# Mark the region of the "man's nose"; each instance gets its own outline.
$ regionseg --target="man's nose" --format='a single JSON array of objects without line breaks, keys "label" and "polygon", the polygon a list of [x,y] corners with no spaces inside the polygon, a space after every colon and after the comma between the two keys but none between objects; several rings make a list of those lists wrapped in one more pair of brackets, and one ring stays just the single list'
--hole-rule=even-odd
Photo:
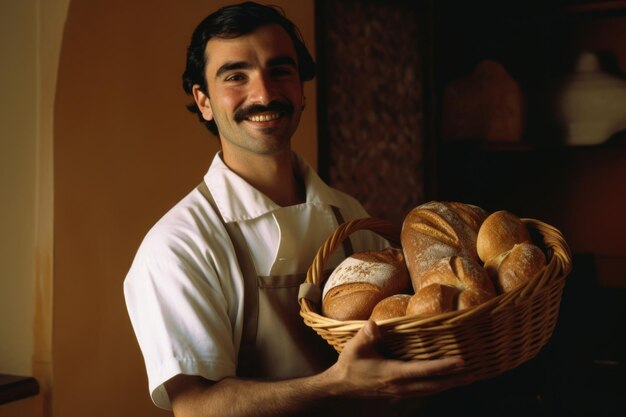
[{"label": "man's nose", "polygon": [[271,79],[265,75],[259,75],[253,79],[251,83],[250,100],[255,103],[266,105],[270,103],[275,97],[275,90],[274,85]]}]

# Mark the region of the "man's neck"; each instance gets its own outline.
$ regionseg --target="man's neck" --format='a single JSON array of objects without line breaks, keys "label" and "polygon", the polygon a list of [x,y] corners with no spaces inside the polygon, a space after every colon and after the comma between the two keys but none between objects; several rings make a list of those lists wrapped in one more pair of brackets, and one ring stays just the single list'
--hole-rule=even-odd
[{"label": "man's neck", "polygon": [[223,160],[226,165],[251,185],[264,194],[278,205],[284,207],[298,204],[305,201],[306,195],[302,178],[293,153],[289,150],[275,155],[264,155],[248,154],[244,156],[238,153],[236,159],[227,152],[223,152]]}]

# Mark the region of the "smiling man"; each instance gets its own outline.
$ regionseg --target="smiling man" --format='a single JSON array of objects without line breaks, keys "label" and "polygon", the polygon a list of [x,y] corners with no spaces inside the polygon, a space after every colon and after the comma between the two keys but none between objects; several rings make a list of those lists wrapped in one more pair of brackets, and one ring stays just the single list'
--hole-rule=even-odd
[{"label": "smiling man", "polygon": [[[303,86],[298,69],[297,56],[294,45],[284,29],[279,24],[271,24],[257,28],[252,33],[232,38],[214,37],[208,41],[205,48],[206,66],[204,72],[206,87],[194,83],[192,93],[203,118],[216,124],[222,149],[222,159],[226,165],[281,206],[290,205],[300,202],[304,197],[290,169],[292,163],[291,138],[299,123],[304,104]],[[276,178],[277,174],[285,183],[277,188]]]},{"label": "smiling man", "polygon": [[[319,247],[341,222],[368,216],[356,199],[327,186],[301,157],[293,152],[290,143],[305,106],[302,83],[315,77],[315,65],[296,28],[278,9],[248,2],[222,8],[202,21],[191,38],[183,80],[184,89],[195,101],[189,107],[220,140],[221,148],[198,187],[194,189],[154,225],[141,244],[123,285],[127,307],[146,365],[151,396],[157,406],[173,410],[176,416],[375,415],[403,415],[389,400],[424,396],[468,382],[459,359],[405,362],[385,359],[376,352],[376,344],[381,336],[376,325],[369,321],[339,355],[303,323],[298,313],[298,288]],[[372,233],[359,232],[351,237],[330,268],[350,252],[382,249],[387,243]]]}]

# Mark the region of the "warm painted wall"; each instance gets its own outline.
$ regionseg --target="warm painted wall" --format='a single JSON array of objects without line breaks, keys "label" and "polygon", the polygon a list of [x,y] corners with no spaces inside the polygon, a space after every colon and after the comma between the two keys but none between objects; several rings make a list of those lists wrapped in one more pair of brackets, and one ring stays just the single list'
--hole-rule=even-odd
[{"label": "warm painted wall", "polygon": [[0,209],[0,338],[0,372],[35,376],[39,381],[40,395],[6,404],[0,405],[0,417],[38,417],[43,415],[47,405],[49,381],[51,376],[52,226],[53,211],[52,144],[53,108],[59,52],[68,0],[26,0],[19,2],[0,2],[0,54],[2,61],[0,69],[0,180],[3,197]]},{"label": "warm painted wall", "polygon": [[19,2],[0,2],[0,90],[0,190],[2,194],[0,209],[0,341],[0,373],[29,375],[31,371],[31,358],[33,350],[33,339],[32,326],[34,311],[34,266],[33,259],[34,237],[36,162],[36,107],[32,97],[37,97],[37,39],[36,0],[27,0]]},{"label": "warm painted wall", "polygon": [[[217,139],[211,136],[183,106],[189,101],[180,88],[186,45],[194,27],[206,14],[225,2],[200,0],[177,2],[169,0],[136,1],[116,0],[72,0],[68,13],[60,60],[56,102],[54,139],[55,217],[54,225],[53,408],[55,417],[142,416],[168,415],[153,406],[148,395],[143,363],[124,307],[122,283],[138,245],[148,228],[173,204],[200,181],[217,147]],[[316,165],[315,88],[311,83],[307,88],[308,108],[295,142],[295,148]],[[313,1],[283,1],[272,2],[283,6],[287,15],[296,20],[313,52]]]}]

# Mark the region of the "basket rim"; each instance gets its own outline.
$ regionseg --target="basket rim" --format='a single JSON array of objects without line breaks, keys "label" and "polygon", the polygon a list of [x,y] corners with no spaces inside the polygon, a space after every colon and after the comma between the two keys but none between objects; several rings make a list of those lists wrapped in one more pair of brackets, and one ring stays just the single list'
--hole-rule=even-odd
[{"label": "basket rim", "polygon": [[[571,270],[572,259],[571,252],[561,232],[554,226],[533,218],[520,218],[526,225],[538,232],[543,241],[548,259],[547,265],[527,283],[510,292],[501,294],[480,305],[470,308],[426,317],[414,316],[405,316],[377,321],[377,325],[383,329],[390,328],[434,328],[441,325],[456,325],[486,314],[495,314],[509,305],[519,303],[519,299],[525,299],[544,291],[549,291],[552,285],[562,285]],[[358,230],[371,230],[394,244],[400,245],[400,237],[401,227],[384,219],[369,217],[344,222],[333,232],[319,249],[308,271],[303,285],[315,285],[321,290],[323,286],[319,281],[325,263],[347,237]],[[300,314],[309,327],[324,328],[331,328],[335,331],[356,331],[365,324],[368,320],[354,320],[342,321],[329,318],[320,314],[320,308],[313,301],[300,297]]]}]

